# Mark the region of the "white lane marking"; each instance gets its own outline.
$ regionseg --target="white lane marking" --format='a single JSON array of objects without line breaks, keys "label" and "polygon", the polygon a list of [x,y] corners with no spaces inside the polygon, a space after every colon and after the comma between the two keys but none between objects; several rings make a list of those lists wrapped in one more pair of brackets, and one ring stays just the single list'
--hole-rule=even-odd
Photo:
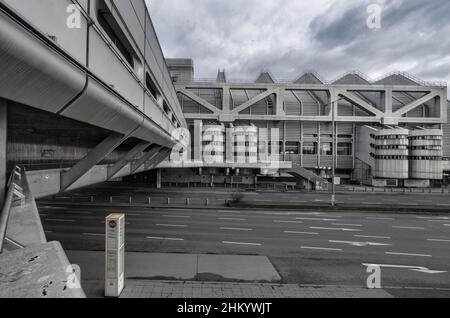
[{"label": "white lane marking", "polygon": [[73,223],[77,222],[75,220],[61,219],[46,219],[46,221],[57,222],[62,222]]},{"label": "white lane marking", "polygon": [[444,224],[444,226],[449,227],[450,227],[450,224]]},{"label": "white lane marking", "polygon": [[431,222],[440,223],[448,222],[448,220],[427,220],[427,222]]},{"label": "white lane marking", "polygon": [[432,255],[420,254],[403,253],[393,252],[387,252],[384,254],[390,255],[407,256],[424,257],[432,257]]},{"label": "white lane marking", "polygon": [[233,221],[245,221],[248,219],[242,218],[226,217],[220,217],[222,218],[218,218],[218,220]]},{"label": "white lane marking", "polygon": [[319,250],[334,251],[342,251],[342,249],[328,248],[316,247],[312,247],[302,246],[301,249]]},{"label": "white lane marking", "polygon": [[219,228],[222,230],[238,231],[253,231],[253,229],[247,228],[238,228],[224,227]]},{"label": "white lane marking", "polygon": [[450,220],[450,217],[417,217],[417,219],[435,220]]},{"label": "white lane marking", "polygon": [[81,235],[86,236],[93,236],[104,237],[105,235],[106,234],[94,233],[84,233]]},{"label": "white lane marking", "polygon": [[395,219],[393,218],[387,218],[371,217],[366,218],[369,220],[382,220],[391,221],[395,221]]},{"label": "white lane marking", "polygon": [[172,238],[156,237],[152,237],[148,236],[150,237],[146,237],[147,239],[152,240],[160,240],[175,241],[184,241],[184,239],[178,238]]},{"label": "white lane marking", "polygon": [[288,223],[295,224],[303,224],[303,222],[301,221],[296,221],[280,220],[275,220],[272,222],[277,223],[286,223],[290,224]]},{"label": "white lane marking", "polygon": [[167,211],[173,211],[177,212],[182,211],[194,211],[191,209],[167,209]]},{"label": "white lane marking", "polygon": [[191,218],[190,216],[174,215],[163,215],[163,217],[170,218],[183,218],[188,219],[186,218]]},{"label": "white lane marking", "polygon": [[351,226],[358,227],[363,227],[363,225],[359,224],[345,224],[333,223],[333,225],[340,226],[348,226],[353,227]]},{"label": "white lane marking", "polygon": [[361,242],[343,241],[337,241],[332,240],[328,241],[331,243],[342,244],[347,244],[353,246],[359,247],[376,246],[392,246],[392,244],[379,243],[371,242]]},{"label": "white lane marking", "polygon": [[310,218],[300,217],[295,218],[298,220],[316,221],[320,221],[329,222],[338,221],[337,219],[333,219],[319,218]]},{"label": "white lane marking", "polygon": [[234,242],[224,241],[221,243],[228,245],[240,245],[257,246],[262,246],[262,244],[258,243],[250,243],[238,242]]},{"label": "white lane marking", "polygon": [[284,231],[284,233],[291,234],[297,234],[312,235],[319,235],[319,233],[311,232],[306,232],[290,231]]},{"label": "white lane marking", "polygon": [[180,227],[187,228],[188,226],[189,225],[184,225],[170,224],[156,224],[156,226],[161,227],[178,227],[182,228]]},{"label": "white lane marking", "polygon": [[438,242],[450,242],[450,240],[438,239],[427,239],[427,241]]},{"label": "white lane marking", "polygon": [[337,231],[354,232],[361,232],[361,230],[357,229],[338,228],[333,228],[317,227],[310,227],[310,229],[315,230],[332,230]]},{"label": "white lane marking", "polygon": [[415,227],[399,226],[394,226],[391,228],[398,229],[404,229],[419,230],[423,230],[426,228],[422,227]]},{"label": "white lane marking", "polygon": [[416,266],[400,265],[377,264],[363,264],[365,263],[361,264],[366,267],[371,266],[375,266],[387,268],[406,269],[413,271],[420,272],[428,274],[434,274],[447,273],[447,271],[441,271],[431,270],[425,267]]},{"label": "white lane marking", "polygon": [[354,237],[362,238],[366,238],[381,239],[391,239],[391,237],[383,236],[374,236],[358,235],[354,235]]}]

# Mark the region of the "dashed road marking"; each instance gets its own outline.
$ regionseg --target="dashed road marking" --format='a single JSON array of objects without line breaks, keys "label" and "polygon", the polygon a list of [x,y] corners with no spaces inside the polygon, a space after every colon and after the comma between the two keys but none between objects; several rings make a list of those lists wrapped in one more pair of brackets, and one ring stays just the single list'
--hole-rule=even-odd
[{"label": "dashed road marking", "polygon": [[156,224],[156,226],[161,227],[172,227],[187,228],[188,226],[189,225],[185,225],[169,224]]},{"label": "dashed road marking", "polygon": [[256,246],[262,246],[262,244],[258,243],[253,243],[237,242],[233,242],[226,241],[222,242],[223,244],[230,245],[239,245]]},{"label": "dashed road marking", "polygon": [[399,226],[394,226],[391,228],[398,229],[404,229],[419,230],[423,230],[426,228],[422,227],[415,227]]},{"label": "dashed road marking", "polygon": [[309,235],[319,235],[319,233],[313,232],[306,232],[290,231],[284,231],[284,233],[290,234],[294,234]]},{"label": "dashed road marking", "polygon": [[253,229],[247,228],[238,228],[224,227],[219,228],[222,230],[238,231],[253,231]]},{"label": "dashed road marking", "polygon": [[383,236],[370,236],[366,235],[368,236],[364,235],[354,235],[354,237],[362,238],[366,238],[381,239],[391,239],[391,237]]},{"label": "dashed road marking", "polygon": [[302,246],[301,249],[318,250],[335,251],[342,251],[342,249],[330,248],[316,247],[312,247]]},{"label": "dashed road marking", "polygon": [[390,255],[405,256],[422,257],[432,257],[432,255],[422,254],[417,254],[405,253],[391,252],[387,252],[384,254]]},{"label": "dashed road marking", "polygon": [[158,237],[152,237],[148,236],[150,237],[146,237],[147,239],[152,240],[158,240],[175,241],[184,241],[184,239],[178,238],[174,238]]}]

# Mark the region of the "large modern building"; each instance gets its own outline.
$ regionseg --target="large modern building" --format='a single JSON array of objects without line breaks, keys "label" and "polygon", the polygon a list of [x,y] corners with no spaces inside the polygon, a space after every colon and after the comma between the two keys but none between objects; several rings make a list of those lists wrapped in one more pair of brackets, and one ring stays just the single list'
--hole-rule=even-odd
[{"label": "large modern building", "polygon": [[[191,134],[191,145],[187,150],[183,161],[166,162],[162,165],[161,180],[168,183],[238,184],[253,184],[267,180],[285,182],[311,181],[302,183],[306,186],[310,184],[320,187],[331,181],[334,166],[337,183],[359,183],[377,186],[395,186],[420,187],[441,184],[450,170],[448,158],[450,154],[450,132],[447,93],[447,85],[443,83],[427,83],[404,73],[393,73],[373,82],[360,72],[350,72],[333,81],[326,81],[314,72],[306,72],[292,81],[278,81],[268,72],[263,72],[252,82],[228,80],[225,71],[219,71],[216,80],[195,80],[194,65],[192,59],[168,59],[167,63]],[[245,135],[239,141],[234,131],[239,131]],[[219,138],[210,138],[211,133]]]}]

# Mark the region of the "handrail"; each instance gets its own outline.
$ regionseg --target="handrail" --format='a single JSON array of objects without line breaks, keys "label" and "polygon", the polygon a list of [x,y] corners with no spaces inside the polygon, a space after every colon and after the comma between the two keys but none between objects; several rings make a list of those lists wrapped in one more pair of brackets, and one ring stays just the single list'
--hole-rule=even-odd
[{"label": "handrail", "polygon": [[4,240],[6,236],[7,228],[11,210],[11,208],[13,201],[15,188],[16,188],[14,180],[17,173],[20,173],[21,169],[16,165],[11,174],[7,186],[8,190],[4,204],[1,211],[0,220],[0,255],[3,251]]}]

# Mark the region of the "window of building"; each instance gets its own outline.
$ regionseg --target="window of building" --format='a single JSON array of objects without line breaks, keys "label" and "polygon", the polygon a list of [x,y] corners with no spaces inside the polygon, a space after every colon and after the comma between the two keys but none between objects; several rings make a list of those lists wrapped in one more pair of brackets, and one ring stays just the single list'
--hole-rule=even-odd
[{"label": "window of building", "polygon": [[157,86],[151,77],[149,73],[147,73],[146,76],[146,87],[155,100],[157,100],[159,97],[161,95]]},{"label": "window of building", "polygon": [[300,153],[300,143],[298,142],[286,142],[286,147],[285,145],[286,150],[285,152],[286,154],[297,155]]},{"label": "window of building", "polygon": [[104,0],[98,0],[97,5],[97,18],[99,23],[102,28],[106,33],[112,42],[132,68],[134,68],[134,58],[136,55],[132,46],[116,20],[114,16],[108,7]]},{"label": "window of building", "polygon": [[315,142],[304,142],[303,147],[303,154],[306,155],[317,155],[317,143]]},{"label": "window of building", "polygon": [[321,143],[320,150],[321,148],[320,154],[323,156],[332,156],[333,154],[333,149],[332,143],[330,143],[324,142],[326,143]]},{"label": "window of building", "polygon": [[339,144],[338,142],[337,152],[338,156],[351,156],[352,154],[352,143],[344,143],[340,142]]},{"label": "window of building", "polygon": [[[278,141],[279,153],[279,154],[283,154],[284,150],[284,146],[282,141],[280,141],[279,143]],[[269,150],[269,154],[272,154],[272,142],[269,142],[268,144]],[[275,141],[274,146],[275,148],[277,143]]]}]

